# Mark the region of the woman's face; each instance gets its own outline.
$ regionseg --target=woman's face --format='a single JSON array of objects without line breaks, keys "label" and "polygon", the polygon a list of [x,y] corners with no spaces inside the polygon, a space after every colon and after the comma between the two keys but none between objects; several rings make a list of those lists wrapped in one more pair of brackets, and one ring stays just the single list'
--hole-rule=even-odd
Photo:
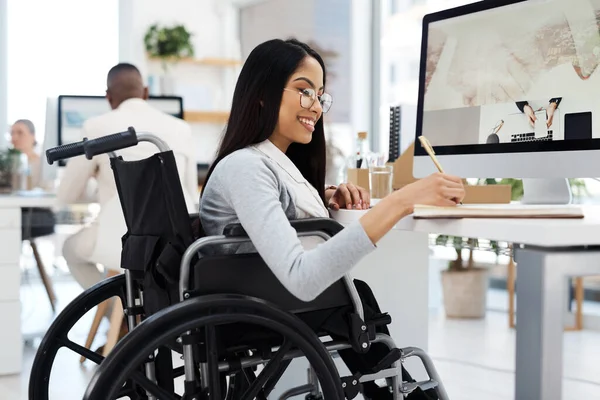
[{"label": "woman's face", "polygon": [[30,152],[34,149],[35,145],[35,137],[23,123],[15,123],[11,128],[11,142],[14,148],[24,153]]},{"label": "woman's face", "polygon": [[[290,77],[283,90],[282,100],[280,106],[278,121],[273,134],[270,139],[279,149],[285,152],[290,144],[295,142],[305,144],[310,143],[317,121],[321,118],[323,111],[319,99],[314,96],[323,94],[323,71],[318,61],[307,55],[298,68]],[[311,100],[311,94],[315,100]]]}]

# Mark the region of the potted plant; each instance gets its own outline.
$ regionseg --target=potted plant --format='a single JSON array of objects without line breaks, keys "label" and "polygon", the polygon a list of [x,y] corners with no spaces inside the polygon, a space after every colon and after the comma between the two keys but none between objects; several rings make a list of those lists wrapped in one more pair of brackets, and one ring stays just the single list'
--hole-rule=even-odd
[{"label": "potted plant", "polygon": [[17,150],[9,148],[9,149],[0,150],[0,192],[6,193],[7,192],[11,192],[15,186],[14,177],[15,179],[15,173],[18,167],[20,152]]},{"label": "potted plant", "polygon": [[172,83],[168,74],[168,67],[169,63],[175,63],[181,59],[187,57],[193,57],[194,53],[194,47],[191,41],[192,34],[183,25],[167,26],[162,27],[157,24],[153,24],[148,29],[144,37],[144,42],[147,53],[149,57],[159,59],[161,62],[163,73],[161,77],[161,93],[170,95],[173,91]]},{"label": "potted plant", "polygon": [[[474,258],[474,249],[479,248],[479,240],[475,238],[467,238],[445,235],[438,235],[435,240],[436,245],[453,247],[456,252],[456,259],[449,262],[448,268],[442,272],[442,286],[446,315],[451,318],[484,318],[487,304],[487,291],[489,284],[489,272],[487,267],[476,265]],[[519,200],[523,194],[523,188],[522,181],[518,179],[506,179],[498,180],[490,178],[478,180],[477,185],[492,185],[499,184],[511,186],[511,200]],[[490,240],[489,249],[498,255],[500,250],[498,242]],[[468,251],[468,256],[466,260],[463,258],[464,250]]]},{"label": "potted plant", "polygon": [[[442,271],[442,285],[445,311],[448,318],[484,318],[487,304],[488,274],[488,268],[476,266],[473,255],[473,250],[478,247],[478,238],[465,238],[440,234],[436,238],[436,245],[448,246],[453,247],[456,252],[456,259],[449,262],[447,270]],[[469,252],[466,261],[463,257],[463,249]]]}]

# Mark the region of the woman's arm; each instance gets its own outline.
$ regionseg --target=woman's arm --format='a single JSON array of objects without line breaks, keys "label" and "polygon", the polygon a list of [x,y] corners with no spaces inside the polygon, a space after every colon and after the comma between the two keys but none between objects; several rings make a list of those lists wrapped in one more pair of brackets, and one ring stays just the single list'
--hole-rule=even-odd
[{"label": "woman's arm", "polygon": [[455,206],[463,200],[465,195],[464,187],[461,178],[437,173],[405,186],[382,199],[371,210],[361,217],[360,221],[367,235],[373,243],[377,243],[402,218],[412,213],[415,205],[419,204],[439,206]]},{"label": "woman's arm", "polygon": [[[277,176],[276,167],[261,157],[246,153],[237,155],[221,161],[214,171],[211,180],[216,179],[212,187],[221,192],[218,197],[224,199],[234,211],[257,251],[282,284],[295,296],[304,301],[311,301],[350,270],[361,259],[376,248],[359,222],[353,223],[329,240],[309,250],[305,250],[296,232],[292,227],[283,209],[281,196],[285,195]],[[214,206],[207,203],[206,210]],[[211,200],[204,198],[205,203]]]},{"label": "woman's arm", "polygon": [[[440,174],[418,181],[387,197],[355,223],[349,225],[334,237],[310,250],[305,250],[282,208],[280,184],[275,168],[263,158],[246,154],[222,160],[211,179],[215,179],[217,174],[223,197],[232,208],[255,248],[283,285],[294,295],[304,301],[312,300],[354,267],[364,256],[374,250],[375,244],[404,216],[412,212],[413,205],[417,203],[441,205],[457,204],[451,198],[463,199],[462,180],[456,177],[457,183]],[[454,189],[445,187],[454,185]]]}]

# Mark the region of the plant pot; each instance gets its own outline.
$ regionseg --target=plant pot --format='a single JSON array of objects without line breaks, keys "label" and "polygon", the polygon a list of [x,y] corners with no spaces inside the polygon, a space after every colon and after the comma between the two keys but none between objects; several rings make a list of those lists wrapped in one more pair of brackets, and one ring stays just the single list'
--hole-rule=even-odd
[{"label": "plant pot", "polygon": [[458,271],[452,271],[446,270],[442,271],[442,282],[445,312],[448,318],[484,318],[487,304],[488,270],[485,268],[475,268]]}]

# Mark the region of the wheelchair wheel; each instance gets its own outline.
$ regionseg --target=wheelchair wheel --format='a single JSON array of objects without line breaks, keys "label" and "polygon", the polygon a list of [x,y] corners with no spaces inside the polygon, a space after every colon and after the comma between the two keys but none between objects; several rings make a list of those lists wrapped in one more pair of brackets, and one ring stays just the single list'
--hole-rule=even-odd
[{"label": "wheelchair wheel", "polygon": [[76,323],[89,311],[104,301],[113,297],[120,297],[122,304],[125,304],[126,283],[123,274],[105,280],[82,293],[67,306],[57,317],[48,330],[41,342],[33,362],[29,384],[29,400],[49,400],[50,377],[55,358],[60,349],[66,348],[98,364],[105,360],[103,356],[76,343],[69,339],[68,335]]},{"label": "wheelchair wheel", "polygon": [[[315,333],[295,316],[258,299],[235,295],[207,295],[187,300],[163,310],[144,321],[118,343],[94,374],[84,396],[84,400],[104,400],[117,398],[122,395],[123,383],[132,381],[144,388],[151,398],[168,399],[186,399],[209,400],[266,398],[266,388],[274,385],[281,375],[281,369],[289,364],[291,358],[306,357],[316,373],[325,400],[338,400],[344,398],[341,381],[333,360]],[[168,393],[139,371],[139,367],[146,360],[154,357],[155,350],[174,340],[181,342],[186,346],[192,346],[192,338],[198,338],[205,346],[204,358],[201,351],[194,351],[189,358],[184,351],[185,369],[192,374],[202,370],[200,377],[189,376],[186,371],[185,393],[183,397],[174,393]],[[255,354],[250,358],[223,361],[223,355],[216,352],[216,330],[224,328],[228,325],[242,323],[264,328],[284,338],[277,350],[267,356]],[[222,373],[234,373],[235,379],[239,379],[242,372],[251,366],[264,364],[264,368],[239,397],[223,393]],[[238,381],[234,389],[238,393],[242,384]]]}]

